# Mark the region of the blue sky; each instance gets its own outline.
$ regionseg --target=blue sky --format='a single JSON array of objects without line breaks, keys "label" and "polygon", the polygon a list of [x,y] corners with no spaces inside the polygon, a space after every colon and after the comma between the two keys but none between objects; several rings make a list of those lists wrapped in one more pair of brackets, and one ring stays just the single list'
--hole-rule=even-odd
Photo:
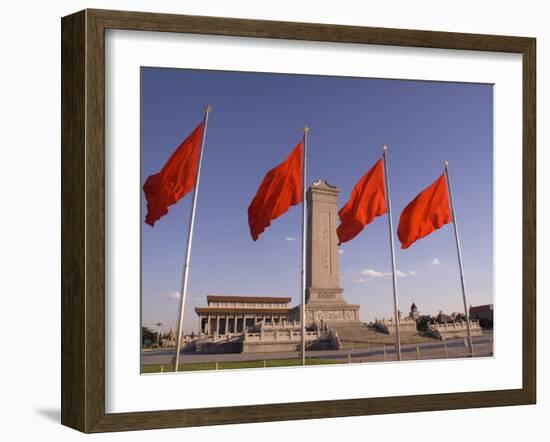
[{"label": "blue sky", "polygon": [[[442,173],[444,160],[448,160],[462,246],[467,294],[471,304],[493,303],[493,85],[458,83],[151,68],[141,68],[141,185],[149,175],[158,172],[171,153],[201,120],[206,102],[212,105],[207,135],[197,208],[184,328],[187,333],[197,328],[194,306],[205,306],[207,294],[289,296],[295,306],[300,300],[300,206],[295,206],[277,220],[254,243],[249,234],[246,211],[265,173],[283,160],[300,139],[304,124],[309,125],[307,182],[324,179],[341,189],[337,206],[343,207],[355,183],[381,155],[380,145],[388,144],[388,166],[395,230],[402,209],[418,193]],[[191,199],[190,193],[152,228],[142,221],[142,319],[145,326],[161,321],[166,329],[175,326]],[[407,313],[413,299],[422,314],[463,310],[454,236],[451,224],[446,226],[402,251],[395,233],[397,267],[404,276],[398,277],[399,308]],[[340,246],[341,285],[347,302],[361,304],[361,319],[366,321],[391,316],[393,306],[387,217],[376,218],[357,238]],[[142,216],[146,213],[145,197],[141,191]]]}]

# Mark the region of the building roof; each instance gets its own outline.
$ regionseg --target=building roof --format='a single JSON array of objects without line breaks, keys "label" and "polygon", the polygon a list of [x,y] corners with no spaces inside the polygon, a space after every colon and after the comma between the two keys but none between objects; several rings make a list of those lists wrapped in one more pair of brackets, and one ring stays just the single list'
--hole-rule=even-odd
[{"label": "building roof", "polygon": [[485,304],[487,305],[471,306],[470,305],[469,311],[472,312],[478,312],[490,310],[493,310],[493,304]]},{"label": "building roof", "polygon": [[207,295],[207,302],[244,302],[257,303],[261,302],[278,303],[289,303],[292,299],[289,297],[274,297],[252,296],[234,296],[212,295]]},{"label": "building roof", "polygon": [[215,307],[195,307],[195,312],[198,314],[213,314],[240,313],[263,314],[288,314],[289,309],[283,308],[251,308],[247,307],[237,308]]},{"label": "building roof", "polygon": [[412,310],[410,311],[414,311],[417,310],[417,307],[415,303],[413,302],[410,309]]}]

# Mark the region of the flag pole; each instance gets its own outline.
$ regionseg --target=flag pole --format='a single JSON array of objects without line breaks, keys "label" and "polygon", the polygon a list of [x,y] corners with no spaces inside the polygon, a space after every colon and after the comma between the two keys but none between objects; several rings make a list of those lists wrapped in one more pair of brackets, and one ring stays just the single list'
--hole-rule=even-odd
[{"label": "flag pole", "polygon": [[178,372],[183,328],[185,302],[188,286],[188,279],[191,250],[194,224],[197,198],[200,178],[201,166],[205,142],[209,114],[212,109],[210,105],[206,105],[205,109],[203,134],[202,137],[198,163],[195,179],[191,209],[191,213],[189,221],[187,242],[187,246],[181,284],[176,341],[175,353],[173,358],[174,364],[174,372]]},{"label": "flag pole", "polygon": [[452,217],[454,229],[456,244],[459,267],[462,293],[463,297],[464,311],[466,320],[468,339],[471,356],[474,357],[473,345],[471,333],[470,319],[469,314],[465,287],[462,257],[461,249],[454,203],[452,193],[450,178],[448,170],[448,161],[445,161],[445,172],[448,188],[448,192],[450,201]]},{"label": "flag pole", "polygon": [[384,175],[387,210],[389,229],[389,235],[391,255],[392,273],[393,296],[394,306],[394,311],[396,334],[396,347],[397,359],[401,362],[401,349],[400,330],[397,291],[396,264],[394,246],[393,224],[392,220],[391,201],[390,192],[387,169],[387,145],[382,145],[383,153]]},{"label": "flag pole", "polygon": [[301,278],[301,326],[302,330],[301,337],[301,365],[305,366],[306,338],[306,329],[305,322],[306,316],[305,312],[306,294],[306,243],[307,239],[306,237],[307,231],[306,224],[307,220],[306,189],[306,164],[307,142],[307,136],[309,129],[306,124],[303,131],[303,145],[302,168],[302,252],[301,259],[302,257]]}]

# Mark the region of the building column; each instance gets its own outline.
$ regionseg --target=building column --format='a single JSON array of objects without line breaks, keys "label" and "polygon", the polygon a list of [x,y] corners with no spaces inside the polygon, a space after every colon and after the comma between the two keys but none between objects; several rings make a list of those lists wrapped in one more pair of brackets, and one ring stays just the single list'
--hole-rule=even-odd
[{"label": "building column", "polygon": [[198,323],[198,334],[200,335],[202,332],[202,316],[201,314],[197,315],[199,316]]},{"label": "building column", "polygon": [[229,334],[229,322],[228,324],[229,319],[229,315],[227,313],[225,317],[225,322],[224,333],[225,335]]},{"label": "building column", "polygon": [[233,333],[237,333],[237,322],[238,318],[236,313],[234,316],[234,318]]},{"label": "building column", "polygon": [[220,325],[220,316],[218,313],[216,316],[216,335],[219,335],[220,333],[219,327]]},{"label": "building column", "polygon": [[243,315],[242,329],[241,332],[244,333],[245,333],[246,327],[246,316],[244,313]]}]

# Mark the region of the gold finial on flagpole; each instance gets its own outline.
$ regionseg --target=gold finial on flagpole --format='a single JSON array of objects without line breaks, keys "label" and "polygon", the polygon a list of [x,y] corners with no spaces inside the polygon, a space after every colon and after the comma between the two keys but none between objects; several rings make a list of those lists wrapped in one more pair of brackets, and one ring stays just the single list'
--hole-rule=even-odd
[{"label": "gold finial on flagpole", "polygon": [[309,130],[309,127],[306,125],[305,125],[303,130],[304,134],[307,134]]},{"label": "gold finial on flagpole", "polygon": [[388,146],[385,144],[383,144],[382,147],[383,151],[387,151]]},{"label": "gold finial on flagpole", "polygon": [[205,111],[207,114],[212,111],[213,108],[209,105],[211,104],[207,104],[205,108]]},{"label": "gold finial on flagpole", "polygon": [[444,163],[446,170],[448,167],[449,163],[446,159]]}]

